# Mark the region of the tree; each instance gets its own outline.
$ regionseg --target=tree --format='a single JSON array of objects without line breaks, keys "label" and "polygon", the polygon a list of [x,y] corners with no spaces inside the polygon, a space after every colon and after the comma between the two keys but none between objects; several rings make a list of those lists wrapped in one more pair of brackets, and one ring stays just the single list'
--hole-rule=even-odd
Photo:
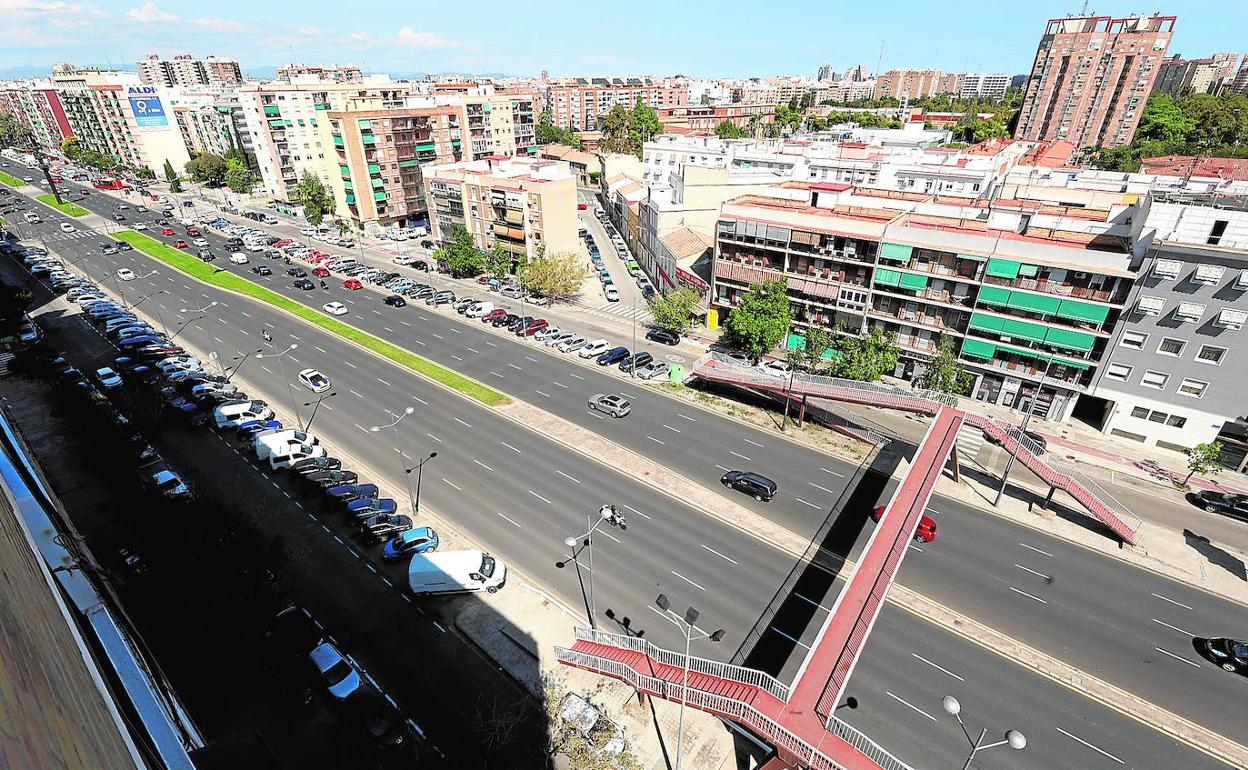
[{"label": "tree", "polygon": [[521,281],[523,285],[531,290],[552,298],[567,299],[579,292],[587,274],[587,270],[579,255],[571,252],[565,253],[541,254],[527,262]]},{"label": "tree", "polygon": [[504,250],[497,242],[484,256],[484,268],[487,273],[498,279],[502,279],[512,272],[514,259],[511,253]]},{"label": "tree", "polygon": [[885,374],[894,370],[899,359],[899,350],[894,341],[895,335],[877,326],[872,328],[866,335],[848,335],[843,338],[839,350],[841,357],[831,367],[833,376],[867,382],[874,382]]},{"label": "tree", "polygon": [[1182,484],[1187,485],[1193,475],[1198,474],[1205,476],[1215,475],[1220,471],[1221,466],[1219,461],[1223,447],[1222,442],[1216,441],[1199,444],[1186,450],[1189,472]]},{"label": "tree", "polygon": [[166,158],[164,165],[165,180],[169,183],[170,192],[176,193],[181,192],[181,184],[179,178],[174,169],[170,161]]},{"label": "tree", "polygon": [[237,157],[226,157],[226,163],[227,169],[224,177],[225,185],[233,192],[246,194],[250,192],[255,184],[255,176],[244,160],[241,160]]},{"label": "tree", "polygon": [[14,148],[26,151],[35,149],[36,143],[33,131],[26,123],[4,112],[0,112],[0,146]]},{"label": "tree", "polygon": [[482,271],[484,264],[484,257],[480,250],[476,248],[471,235],[462,225],[456,225],[453,230],[450,245],[433,251],[433,257],[437,260],[446,262],[448,268],[453,276],[458,278],[475,276]]},{"label": "tree", "polygon": [[658,117],[656,110],[648,105],[638,98],[631,112],[630,138],[634,149],[634,154],[641,158],[643,145],[662,133],[663,127]]},{"label": "tree", "polygon": [[804,357],[803,365],[813,372],[825,365],[824,354],[832,348],[834,336],[832,331],[824,327],[818,326],[811,326],[805,333],[803,353]]},{"label": "tree", "polygon": [[314,227],[321,224],[325,216],[334,210],[335,204],[333,197],[320,178],[306,171],[298,183],[292,196],[296,202],[302,204],[305,218]]},{"label": "tree", "polygon": [[622,105],[617,103],[612,108],[602,119],[602,139],[600,145],[605,152],[625,154],[631,152],[628,143],[628,131],[630,119],[630,112]]},{"label": "tree", "polygon": [[192,180],[211,187],[219,187],[225,184],[225,180],[228,169],[228,163],[224,157],[210,153],[199,153],[185,165],[185,170]]},{"label": "tree", "polygon": [[61,141],[60,148],[62,154],[70,161],[75,161],[81,156],[83,151],[77,138],[71,136],[65,138]]},{"label": "tree", "polygon": [[1230,93],[1219,96],[1203,93],[1181,95],[1155,94],[1146,101],[1135,137],[1130,144],[1111,148],[1090,148],[1087,159],[1092,165],[1109,170],[1133,172],[1139,170],[1143,158],[1167,155],[1191,155],[1236,158],[1248,157],[1248,95]]},{"label": "tree", "polygon": [[972,375],[961,366],[954,351],[954,339],[942,334],[938,342],[936,355],[932,357],[918,383],[921,388],[960,395],[966,393],[973,379]]},{"label": "tree", "polygon": [[603,118],[601,147],[608,153],[632,154],[641,158],[643,145],[662,132],[663,128],[655,110],[647,105],[639,98],[631,110],[617,103]]},{"label": "tree", "polygon": [[727,341],[731,346],[744,352],[755,358],[759,358],[774,349],[788,333],[791,325],[791,311],[786,291],[786,284],[782,281],[768,281],[754,286],[742,297],[738,306],[731,311],[724,323]]},{"label": "tree", "polygon": [[536,136],[539,144],[559,144],[583,150],[584,144],[571,127],[559,127],[554,125],[552,115],[548,109],[540,113],[536,127]]},{"label": "tree", "polygon": [[715,126],[715,134],[722,139],[728,139],[745,138],[747,135],[745,131],[730,120],[725,119]]},{"label": "tree", "polygon": [[648,302],[648,309],[656,325],[663,328],[678,332],[688,327],[694,309],[698,307],[700,300],[699,294],[687,287],[681,287],[662,294],[655,294]]}]

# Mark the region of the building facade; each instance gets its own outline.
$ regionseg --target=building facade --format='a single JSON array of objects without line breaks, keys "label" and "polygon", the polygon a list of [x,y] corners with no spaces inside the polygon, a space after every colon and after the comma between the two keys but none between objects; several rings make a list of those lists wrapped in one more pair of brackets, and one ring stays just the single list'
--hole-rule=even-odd
[{"label": "building facade", "polygon": [[1014,137],[1029,140],[1065,140],[1079,147],[1119,146],[1130,143],[1170,42],[1176,17],[1155,15],[1126,18],[1096,17],[1070,17],[1050,20],[1038,46]]},{"label": "building facade", "polygon": [[650,78],[578,78],[548,83],[545,95],[545,109],[550,111],[555,125],[582,131],[593,131],[599,128],[600,120],[617,104],[630,109],[639,101],[657,110],[688,103],[688,87],[684,82],[655,80]]},{"label": "building facade", "polygon": [[73,131],[62,105],[58,91],[48,82],[11,83],[8,87],[0,87],[0,110],[22,122],[30,128],[38,145],[46,150],[59,150],[62,141],[66,138],[73,136]]},{"label": "building facade", "polygon": [[242,83],[242,74],[238,62],[232,59],[209,56],[203,59],[198,59],[186,54],[181,54],[169,59],[163,59],[154,53],[135,64],[141,81],[144,85],[157,86],[168,88],[180,87],[193,88],[212,85],[232,86]]},{"label": "building facade", "polygon": [[962,77],[959,88],[951,93],[956,93],[960,99],[1003,99],[1010,85],[1011,75],[1000,73],[965,73]]},{"label": "building facade", "polygon": [[767,125],[774,121],[775,103],[758,103],[752,104],[731,103],[714,105],[698,105],[690,104],[679,106],[662,108],[656,111],[666,133],[695,133],[702,132],[713,133],[719,124],[726,121],[741,129],[748,128],[752,122],[762,125]]},{"label": "building facade", "polygon": [[[907,97],[911,99],[932,96],[940,92],[942,74],[940,70],[890,70],[876,77],[874,98],[879,99],[889,97],[897,99]],[[948,92],[956,92],[955,88]],[[949,83],[950,88],[955,84]]]}]

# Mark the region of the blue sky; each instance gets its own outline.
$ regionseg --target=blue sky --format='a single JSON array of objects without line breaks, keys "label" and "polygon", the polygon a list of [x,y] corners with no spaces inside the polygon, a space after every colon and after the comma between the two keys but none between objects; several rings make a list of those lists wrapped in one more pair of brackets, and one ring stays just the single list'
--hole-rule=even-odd
[{"label": "blue sky", "polygon": [[[319,2],[130,0],[117,3],[82,0],[0,0],[0,68],[43,66],[59,61],[98,65],[131,63],[149,52],[169,56],[180,52],[234,56],[245,68],[266,68],[291,61],[353,63],[378,72],[495,72],[523,76],[547,69],[553,74],[675,74],[742,76],[814,72],[825,61],[842,70],[861,61],[873,70],[883,44],[883,67],[932,67],[948,71],[977,70],[1019,73],[1027,71],[1046,18],[1079,11],[1081,2],[936,2],[804,0],[679,0],[662,3],[537,2],[388,2]],[[1195,56],[1247,46],[1248,3],[1188,0],[1160,9],[1179,18],[1172,52]],[[1138,8],[1136,3],[1116,0],[1089,5],[1099,15],[1126,14]]]}]

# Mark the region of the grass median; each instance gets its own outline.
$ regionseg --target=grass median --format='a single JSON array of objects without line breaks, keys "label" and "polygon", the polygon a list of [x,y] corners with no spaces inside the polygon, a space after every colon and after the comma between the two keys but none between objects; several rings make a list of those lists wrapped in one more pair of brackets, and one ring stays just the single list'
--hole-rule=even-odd
[{"label": "grass median", "polygon": [[54,195],[50,193],[36,196],[36,200],[41,202],[56,209],[67,216],[76,217],[86,216],[90,212],[86,209],[71,202],[66,202],[58,203]]},{"label": "grass median", "polygon": [[126,230],[115,233],[114,237],[202,282],[246,295],[297,316],[339,336],[354,342],[396,363],[490,406],[498,406],[509,402],[509,398],[502,393],[386,341],[229,272],[212,266],[139,232]]},{"label": "grass median", "polygon": [[0,170],[0,181],[9,186],[15,188],[23,187],[27,184],[22,180]]}]

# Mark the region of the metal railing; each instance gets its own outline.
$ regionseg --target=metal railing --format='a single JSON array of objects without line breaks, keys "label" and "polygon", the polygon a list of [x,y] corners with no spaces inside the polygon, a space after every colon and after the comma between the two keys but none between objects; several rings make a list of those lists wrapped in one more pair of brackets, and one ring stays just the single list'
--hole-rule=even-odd
[{"label": "metal railing", "polygon": [[[688,661],[688,671],[760,688],[781,702],[787,702],[789,695],[789,687],[762,671],[697,657],[689,656]],[[575,630],[576,639],[636,651],[663,665],[684,669],[687,663],[684,654],[654,646],[644,639],[581,627]]]},{"label": "metal railing", "polygon": [[826,723],[827,730],[850,745],[884,770],[913,770],[913,768],[893,755],[859,730],[841,720],[835,716],[831,716]]}]

